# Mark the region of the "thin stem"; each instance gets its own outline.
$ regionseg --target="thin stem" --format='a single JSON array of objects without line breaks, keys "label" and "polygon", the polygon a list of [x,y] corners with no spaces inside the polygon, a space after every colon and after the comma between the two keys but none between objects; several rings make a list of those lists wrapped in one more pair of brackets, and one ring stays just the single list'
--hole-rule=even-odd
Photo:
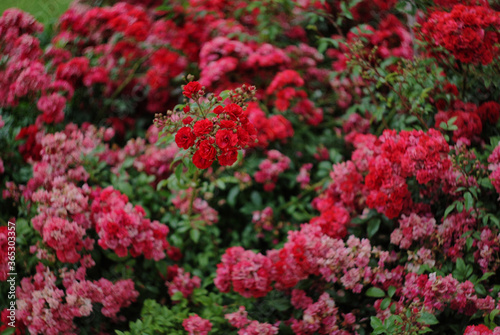
[{"label": "thin stem", "polygon": [[188,217],[191,217],[193,209],[193,204],[198,192],[199,179],[200,171],[199,169],[196,169],[193,178],[194,186],[193,190],[191,194],[188,212]]}]

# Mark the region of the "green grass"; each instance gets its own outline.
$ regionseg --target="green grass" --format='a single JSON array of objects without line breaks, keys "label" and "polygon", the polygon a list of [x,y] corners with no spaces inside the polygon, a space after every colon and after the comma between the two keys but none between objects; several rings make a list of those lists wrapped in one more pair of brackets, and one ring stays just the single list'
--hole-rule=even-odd
[{"label": "green grass", "polygon": [[45,25],[53,23],[58,19],[61,14],[67,10],[72,0],[0,0],[0,13],[3,13],[6,9],[14,7],[30,13],[40,22]]}]

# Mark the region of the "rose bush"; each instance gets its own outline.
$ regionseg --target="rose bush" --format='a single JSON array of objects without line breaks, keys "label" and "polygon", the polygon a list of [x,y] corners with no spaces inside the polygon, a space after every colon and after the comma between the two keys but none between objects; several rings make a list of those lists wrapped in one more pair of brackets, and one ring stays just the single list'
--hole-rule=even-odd
[{"label": "rose bush", "polygon": [[0,296],[1,334],[396,334],[500,334],[500,136],[499,49],[500,5],[486,1],[259,0],[255,1],[159,0],[89,1],[75,1],[54,26],[43,27],[30,14],[11,8],[0,16],[0,188],[0,290],[10,291],[9,224],[16,223],[16,328],[10,326],[7,294]]}]

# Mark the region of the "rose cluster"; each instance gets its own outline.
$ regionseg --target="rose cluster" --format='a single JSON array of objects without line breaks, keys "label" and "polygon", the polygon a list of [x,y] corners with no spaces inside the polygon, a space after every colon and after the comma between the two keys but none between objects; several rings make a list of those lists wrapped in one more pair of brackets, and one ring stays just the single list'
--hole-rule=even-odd
[{"label": "rose cluster", "polygon": [[[257,133],[253,125],[246,116],[244,110],[241,105],[233,102],[225,105],[210,103],[210,110],[204,111],[199,109],[192,109],[188,104],[184,109],[186,115],[181,122],[183,126],[177,130],[175,137],[175,141],[179,148],[190,149],[193,153],[192,160],[196,167],[200,169],[206,169],[212,165],[216,159],[221,166],[230,166],[234,164],[238,157],[238,150],[254,144]],[[199,104],[199,101],[204,94],[203,88],[200,83],[193,81],[183,87],[183,94],[187,99],[192,99]],[[254,88],[249,87],[247,92],[254,92]],[[248,88],[242,87],[243,91]]]},{"label": "rose cluster", "polygon": [[423,39],[429,42],[431,46],[440,47],[445,49],[458,60],[464,63],[481,64],[486,65],[491,63],[498,54],[498,47],[495,45],[499,42],[500,14],[486,6],[465,6],[461,4],[456,4],[449,12],[437,10],[431,13],[422,26],[421,33]]}]

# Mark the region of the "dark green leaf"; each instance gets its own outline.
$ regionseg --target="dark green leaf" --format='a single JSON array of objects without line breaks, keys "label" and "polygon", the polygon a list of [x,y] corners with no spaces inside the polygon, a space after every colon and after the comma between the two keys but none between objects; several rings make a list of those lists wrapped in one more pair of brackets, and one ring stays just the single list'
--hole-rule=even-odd
[{"label": "dark green leaf", "polygon": [[381,220],[379,219],[376,219],[372,220],[368,223],[367,232],[369,238],[373,237],[378,231],[380,226]]}]

